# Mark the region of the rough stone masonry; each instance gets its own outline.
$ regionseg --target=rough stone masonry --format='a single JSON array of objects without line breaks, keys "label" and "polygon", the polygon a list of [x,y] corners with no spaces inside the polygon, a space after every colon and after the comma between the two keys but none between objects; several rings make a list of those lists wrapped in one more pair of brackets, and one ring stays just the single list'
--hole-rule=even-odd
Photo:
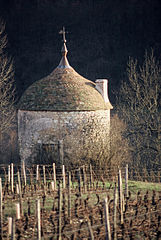
[{"label": "rough stone masonry", "polygon": [[[105,110],[74,112],[56,112],[34,111],[28,111],[20,110],[18,115],[19,135],[20,154],[21,160],[26,161],[26,163],[33,163],[37,162],[37,157],[40,161],[40,156],[39,156],[41,145],[48,145],[57,144],[58,140],[63,140],[64,160],[64,164],[68,164],[72,159],[77,158],[73,161],[80,160],[87,160],[91,159],[99,152],[108,147],[108,139],[110,123],[109,118],[110,110]],[[44,159],[45,163],[51,164],[48,159]],[[57,162],[57,159],[53,159],[53,161]]]}]

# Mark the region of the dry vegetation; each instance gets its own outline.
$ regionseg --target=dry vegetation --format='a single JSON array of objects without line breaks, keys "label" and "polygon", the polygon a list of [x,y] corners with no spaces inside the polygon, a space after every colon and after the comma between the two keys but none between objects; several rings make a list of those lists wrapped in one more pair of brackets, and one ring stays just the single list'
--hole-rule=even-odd
[{"label": "dry vegetation", "polygon": [[[5,32],[5,25],[1,20],[0,23],[0,151],[1,163],[6,160],[5,157],[12,157],[5,153],[10,152],[12,151],[10,150],[13,146],[15,147],[15,134],[13,129],[14,123],[16,117],[15,106],[15,96],[14,77],[13,62],[6,52],[7,44],[7,36]],[[8,149],[10,145],[10,143],[12,144],[10,149],[8,151]],[[15,152],[15,148],[14,150],[12,149],[14,153]],[[14,139],[14,144],[13,141],[13,137]]]}]

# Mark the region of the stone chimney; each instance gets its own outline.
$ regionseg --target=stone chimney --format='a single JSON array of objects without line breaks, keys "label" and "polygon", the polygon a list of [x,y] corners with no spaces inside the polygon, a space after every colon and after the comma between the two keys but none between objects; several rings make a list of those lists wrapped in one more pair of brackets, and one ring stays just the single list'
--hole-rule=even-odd
[{"label": "stone chimney", "polygon": [[101,94],[104,99],[104,100],[106,103],[109,102],[108,93],[108,80],[106,79],[98,79],[95,81],[96,87],[96,88]]}]

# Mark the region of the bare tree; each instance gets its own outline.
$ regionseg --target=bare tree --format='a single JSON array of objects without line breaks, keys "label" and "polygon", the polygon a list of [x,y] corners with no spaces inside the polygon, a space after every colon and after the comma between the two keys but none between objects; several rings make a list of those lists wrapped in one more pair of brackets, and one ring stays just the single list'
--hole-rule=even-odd
[{"label": "bare tree", "polygon": [[132,149],[133,161],[133,165],[137,170],[145,168],[149,171],[152,169],[158,169],[160,166],[160,155],[161,151],[160,147],[161,141],[161,119],[160,114],[161,100],[160,96],[161,90],[161,67],[159,62],[157,62],[152,51],[150,54],[146,53],[145,56],[144,62],[142,66],[138,66],[137,60],[130,58],[129,59],[127,70],[128,78],[128,82],[123,82],[120,90],[118,102],[118,107],[120,114],[128,126],[126,132],[126,136],[130,141]]},{"label": "bare tree", "polygon": [[2,153],[4,135],[11,129],[12,124],[15,117],[15,110],[14,106],[15,102],[15,94],[14,79],[13,62],[6,52],[7,42],[7,36],[5,32],[5,25],[1,20],[0,25],[0,150]]}]

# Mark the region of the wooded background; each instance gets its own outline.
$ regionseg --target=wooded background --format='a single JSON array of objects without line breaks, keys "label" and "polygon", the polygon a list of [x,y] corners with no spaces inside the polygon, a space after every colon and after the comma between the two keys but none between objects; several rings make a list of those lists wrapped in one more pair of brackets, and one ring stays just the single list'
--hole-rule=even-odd
[{"label": "wooded background", "polygon": [[112,103],[115,104],[115,96],[114,91],[119,88],[120,81],[126,78],[126,65],[129,56],[136,58],[141,62],[146,49],[153,48],[157,57],[160,56],[161,44],[160,38],[161,18],[161,4],[160,0],[125,0],[123,1],[115,0],[28,0],[0,0],[0,16],[6,23],[6,31],[8,35],[8,51],[14,60],[16,86],[18,97],[20,97],[26,88],[35,81],[49,74],[59,63],[61,56],[62,37],[58,34],[63,25],[68,32],[67,37],[67,46],[69,51],[68,58],[71,65],[79,73],[90,80],[94,80],[98,78],[108,78],[110,83],[110,88],[109,92]]}]

